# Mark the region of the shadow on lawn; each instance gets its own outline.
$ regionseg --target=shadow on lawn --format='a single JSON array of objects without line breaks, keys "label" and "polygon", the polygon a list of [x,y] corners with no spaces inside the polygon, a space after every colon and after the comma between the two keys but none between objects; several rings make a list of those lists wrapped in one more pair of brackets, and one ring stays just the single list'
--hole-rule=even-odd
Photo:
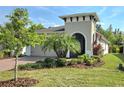
[{"label": "shadow on lawn", "polygon": [[123,62],[124,62],[124,54],[120,53],[113,53],[113,55],[117,57]]}]

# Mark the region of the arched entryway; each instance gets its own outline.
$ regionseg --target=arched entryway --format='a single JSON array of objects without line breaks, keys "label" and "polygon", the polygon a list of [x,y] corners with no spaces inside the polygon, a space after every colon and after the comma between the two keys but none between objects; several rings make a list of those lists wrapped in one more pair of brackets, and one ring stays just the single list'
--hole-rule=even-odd
[{"label": "arched entryway", "polygon": [[80,48],[81,48],[79,53],[75,54],[77,53],[70,53],[70,57],[73,58],[79,56],[77,55],[81,55],[85,53],[85,38],[82,34],[78,33],[76,33],[71,36],[74,36],[80,43]]}]

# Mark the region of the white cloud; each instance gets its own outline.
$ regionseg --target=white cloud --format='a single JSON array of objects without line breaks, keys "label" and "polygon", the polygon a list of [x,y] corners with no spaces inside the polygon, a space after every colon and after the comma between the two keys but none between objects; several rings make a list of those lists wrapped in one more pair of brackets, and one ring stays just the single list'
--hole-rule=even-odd
[{"label": "white cloud", "polygon": [[39,6],[35,8],[43,10],[50,12],[48,13],[57,14],[57,12],[45,6]]},{"label": "white cloud", "polygon": [[98,25],[100,25],[104,26],[106,24],[102,22],[97,22]]},{"label": "white cloud", "polygon": [[55,25],[57,24],[55,23],[43,18],[38,18],[38,21],[46,27],[56,26]]},{"label": "white cloud", "polygon": [[124,11],[122,9],[118,8],[115,8],[111,10],[111,15],[107,18],[112,18],[117,16],[123,13],[124,13]]},{"label": "white cloud", "polygon": [[102,7],[102,9],[97,13],[100,15],[104,13],[107,9],[107,7]]},{"label": "white cloud", "polygon": [[119,14],[115,12],[116,13],[112,13],[108,18],[112,18],[117,16]]},{"label": "white cloud", "polygon": [[52,27],[57,27],[61,25],[56,24]]}]

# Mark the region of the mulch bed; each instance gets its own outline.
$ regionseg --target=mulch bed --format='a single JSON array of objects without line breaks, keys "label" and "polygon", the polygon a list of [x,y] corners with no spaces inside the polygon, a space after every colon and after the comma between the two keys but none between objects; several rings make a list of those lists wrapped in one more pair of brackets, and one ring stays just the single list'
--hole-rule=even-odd
[{"label": "mulch bed", "polygon": [[85,64],[75,64],[70,66],[70,67],[83,68],[87,69],[88,68],[99,67],[103,65],[105,63],[103,62],[97,62],[97,63],[89,66]]},{"label": "mulch bed", "polygon": [[13,79],[4,81],[0,81],[0,87],[29,87],[34,85],[38,83],[39,83],[39,81],[35,79],[25,78],[18,78],[18,80],[16,81]]},{"label": "mulch bed", "polygon": [[98,62],[95,64],[93,64],[93,67],[100,67],[106,63],[103,62]]}]

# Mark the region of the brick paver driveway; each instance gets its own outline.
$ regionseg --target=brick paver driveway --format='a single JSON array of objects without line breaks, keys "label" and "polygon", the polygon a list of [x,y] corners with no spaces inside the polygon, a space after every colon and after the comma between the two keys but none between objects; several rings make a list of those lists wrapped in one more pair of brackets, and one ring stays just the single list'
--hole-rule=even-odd
[{"label": "brick paver driveway", "polygon": [[[4,59],[0,59],[0,71],[9,70],[14,68],[15,58],[8,58]],[[41,59],[42,60],[45,58],[37,57],[20,57],[19,60],[19,64],[33,63],[36,62],[36,61]]]}]

